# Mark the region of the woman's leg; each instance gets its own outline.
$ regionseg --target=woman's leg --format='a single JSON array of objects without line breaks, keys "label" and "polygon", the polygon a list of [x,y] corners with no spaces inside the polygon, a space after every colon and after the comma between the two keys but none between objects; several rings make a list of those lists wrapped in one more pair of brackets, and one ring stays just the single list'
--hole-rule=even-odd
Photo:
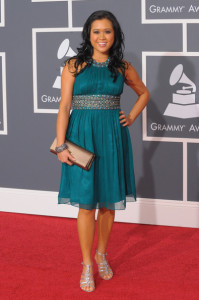
[{"label": "woman's leg", "polygon": [[78,216],[77,221],[78,232],[80,243],[81,250],[82,252],[83,262],[86,264],[91,264],[92,262],[91,255],[94,237],[95,229],[95,209],[89,210],[79,208]]},{"label": "woman's leg", "polygon": [[[78,216],[77,221],[78,232],[81,250],[84,264],[89,265],[93,264],[92,263],[91,255],[94,237],[95,229],[95,209],[89,210],[79,208]],[[85,290],[91,290],[94,288],[90,287],[84,287]],[[86,269],[85,265],[84,267],[83,265],[83,273],[85,273]],[[91,274],[93,274],[93,269],[94,268],[90,267]]]},{"label": "woman's leg", "polygon": [[[111,210],[106,208],[100,208],[98,212],[97,223],[98,238],[97,249],[100,253],[105,253],[108,243],[114,220],[115,216],[115,210]],[[95,257],[96,260],[98,264],[99,263],[103,262],[103,258],[100,254],[99,256],[96,252]],[[109,278],[113,275],[109,274],[107,274],[102,277],[106,278]]]}]

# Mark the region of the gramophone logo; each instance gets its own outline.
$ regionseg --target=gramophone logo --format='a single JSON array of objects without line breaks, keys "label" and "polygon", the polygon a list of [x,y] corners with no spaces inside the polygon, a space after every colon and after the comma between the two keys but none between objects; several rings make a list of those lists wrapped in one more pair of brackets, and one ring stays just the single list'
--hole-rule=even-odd
[{"label": "gramophone logo", "polygon": [[[57,54],[57,58],[61,60],[62,59],[65,57],[72,57],[76,55],[76,54],[72,49],[69,44],[70,44],[69,39],[64,39],[66,40],[63,40],[58,49]],[[57,76],[52,86],[54,88],[61,89],[61,75],[63,68],[64,67],[60,67],[60,75]]]},{"label": "gramophone logo", "polygon": [[81,31],[59,31],[59,29],[56,31],[37,31],[37,29],[33,29],[33,76],[35,80],[33,81],[34,101],[34,112],[45,113],[57,113],[61,99],[60,91],[61,87],[61,76],[64,66],[64,62],[67,58],[76,56],[76,49],[81,36]]},{"label": "gramophone logo", "polygon": [[168,116],[182,119],[186,119],[199,117],[199,104],[196,103],[196,86],[194,82],[185,75],[182,64],[178,64],[173,70],[170,76],[170,78],[169,82],[171,86],[179,85],[180,83],[181,88],[176,90],[177,91],[172,94],[172,102],[168,104],[168,105],[164,113],[165,116]]}]

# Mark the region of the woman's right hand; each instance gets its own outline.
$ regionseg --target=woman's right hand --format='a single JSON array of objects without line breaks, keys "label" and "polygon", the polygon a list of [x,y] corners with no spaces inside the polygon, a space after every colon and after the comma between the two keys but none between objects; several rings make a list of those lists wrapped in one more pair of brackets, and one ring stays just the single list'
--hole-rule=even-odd
[{"label": "woman's right hand", "polygon": [[70,153],[68,150],[69,149],[65,149],[64,151],[57,153],[58,160],[62,162],[63,163],[67,163],[69,165],[73,165],[73,162],[71,162],[75,160],[75,159]]}]

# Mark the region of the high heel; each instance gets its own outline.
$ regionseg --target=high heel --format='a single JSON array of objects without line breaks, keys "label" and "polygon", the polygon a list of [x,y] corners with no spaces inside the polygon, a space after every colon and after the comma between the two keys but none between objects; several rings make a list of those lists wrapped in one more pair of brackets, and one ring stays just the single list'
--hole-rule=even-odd
[{"label": "high heel", "polygon": [[[99,250],[96,250],[97,254],[102,255],[103,257],[103,262],[99,263],[97,261],[95,257],[95,259],[98,266],[99,275],[102,279],[107,280],[111,279],[113,276],[113,272],[105,257],[107,255],[107,251],[106,253],[101,253],[97,251]],[[107,275],[111,275],[111,277],[107,278],[105,278],[103,277]]]},{"label": "high heel", "polygon": [[[81,274],[80,283],[80,287],[83,291],[90,292],[94,291],[95,290],[95,286],[94,279],[91,278],[93,278],[93,274],[91,274],[90,269],[90,267],[94,264],[92,263],[91,265],[87,265],[82,262],[81,263],[82,265],[86,267],[86,272]],[[90,290],[85,290],[84,288],[86,287],[92,287],[92,289]]]}]

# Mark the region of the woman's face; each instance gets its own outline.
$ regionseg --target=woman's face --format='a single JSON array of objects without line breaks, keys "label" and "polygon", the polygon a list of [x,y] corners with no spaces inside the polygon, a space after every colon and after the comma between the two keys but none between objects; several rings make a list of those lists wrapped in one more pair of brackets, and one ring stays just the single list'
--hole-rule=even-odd
[{"label": "woman's face", "polygon": [[102,53],[104,54],[108,54],[110,49],[112,46],[114,42],[114,31],[113,26],[111,21],[107,19],[99,19],[101,20],[96,20],[92,22],[91,26],[90,37],[90,41],[93,48],[93,51],[94,55]]}]

